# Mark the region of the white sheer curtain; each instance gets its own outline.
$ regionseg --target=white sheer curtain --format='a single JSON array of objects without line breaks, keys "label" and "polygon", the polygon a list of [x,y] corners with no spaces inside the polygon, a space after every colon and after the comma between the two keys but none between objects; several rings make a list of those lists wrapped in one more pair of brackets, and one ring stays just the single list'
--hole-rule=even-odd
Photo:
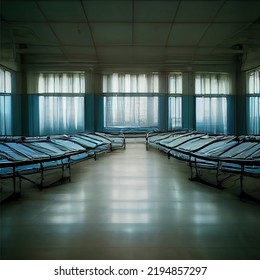
[{"label": "white sheer curtain", "polygon": [[209,133],[227,133],[227,100],[226,95],[230,94],[230,78],[228,74],[224,73],[197,73],[195,76],[195,83],[196,105],[196,130]]},{"label": "white sheer curtain", "polygon": [[147,74],[126,74],[114,73],[112,74],[104,74],[103,77],[103,93],[158,93],[159,91],[159,80],[158,75],[157,73]]},{"label": "white sheer curtain", "polygon": [[182,126],[182,73],[175,73],[173,72],[169,74],[168,79],[168,90],[169,94],[168,103],[168,130],[170,130],[183,127]]},{"label": "white sheer curtain", "polygon": [[85,78],[84,73],[57,73],[53,74],[51,73],[45,74],[47,73],[41,73],[39,76],[38,89],[38,93],[84,93],[85,85]]},{"label": "white sheer curtain", "polygon": [[12,119],[11,94],[10,96],[12,84],[11,77],[11,72],[8,71],[4,69],[0,68],[0,135],[11,135],[12,133]]},{"label": "white sheer curtain", "polygon": [[103,93],[107,94],[104,98],[104,127],[158,127],[158,96],[151,95],[151,93],[158,93],[159,89],[158,74],[126,74],[112,73],[114,74],[103,75]]},{"label": "white sheer curtain", "polygon": [[[84,103],[84,97],[79,95],[84,93],[85,85],[85,78],[84,73],[65,73],[45,74],[39,74],[38,88],[38,92],[43,94],[39,96],[39,129],[40,135],[74,133],[85,130]],[[53,94],[55,95],[48,95]]]},{"label": "white sheer curtain", "polygon": [[248,73],[248,77],[247,84],[249,96],[248,94],[249,101],[248,104],[248,112],[247,116],[248,120],[248,133],[251,134],[260,134],[260,68],[255,70]]}]

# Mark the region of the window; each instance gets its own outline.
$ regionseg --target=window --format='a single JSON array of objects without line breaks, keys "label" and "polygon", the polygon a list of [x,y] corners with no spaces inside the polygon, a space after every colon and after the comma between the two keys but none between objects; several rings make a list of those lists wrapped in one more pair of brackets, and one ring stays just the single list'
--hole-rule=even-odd
[{"label": "window", "polygon": [[248,101],[248,112],[247,117],[248,129],[248,133],[251,134],[259,134],[260,132],[260,68],[256,69],[256,70],[248,72],[247,77],[247,81]]},{"label": "window", "polygon": [[43,73],[39,75],[38,86],[38,92],[40,93],[39,102],[39,129],[40,135],[74,133],[84,131],[85,127],[84,116],[84,96],[82,96],[85,90],[85,77],[84,73]]},{"label": "window", "polygon": [[11,72],[6,70],[2,68],[0,68],[0,135],[11,135],[12,133],[12,117],[11,111],[12,113],[11,102],[12,82],[11,76]]},{"label": "window", "polygon": [[104,128],[114,127],[112,128],[118,127],[122,128],[129,127],[139,128],[152,127],[158,127],[158,94],[159,90],[158,73],[149,74],[121,74],[115,73],[113,74],[103,75],[103,93],[105,94],[104,99]]},{"label": "window", "polygon": [[196,130],[207,133],[227,133],[227,96],[230,92],[230,79],[228,74],[224,73],[197,73],[195,76],[195,83],[196,105]]},{"label": "window", "polygon": [[170,73],[168,77],[168,90],[169,94],[168,109],[168,130],[171,130],[182,127],[182,73]]}]

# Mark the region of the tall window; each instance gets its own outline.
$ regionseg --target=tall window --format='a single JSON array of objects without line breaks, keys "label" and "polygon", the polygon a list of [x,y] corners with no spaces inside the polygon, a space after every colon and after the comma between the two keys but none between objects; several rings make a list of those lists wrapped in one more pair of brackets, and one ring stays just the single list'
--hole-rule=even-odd
[{"label": "tall window", "polygon": [[12,130],[11,103],[12,82],[11,77],[11,72],[8,71],[0,67],[0,135],[10,135],[12,134]]},{"label": "tall window", "polygon": [[199,131],[209,133],[227,133],[227,96],[230,92],[230,78],[228,74],[224,73],[197,73],[195,76],[195,83],[196,105],[196,129]]},{"label": "tall window", "polygon": [[168,79],[168,90],[169,94],[168,109],[168,130],[171,130],[182,127],[182,73],[170,73]]},{"label": "tall window", "polygon": [[140,127],[144,128],[149,127],[158,127],[158,100],[159,84],[158,73],[149,74],[123,74],[113,73],[115,74],[103,75],[103,93],[105,94],[104,101],[104,125],[106,128],[113,127],[133,127],[135,128]]},{"label": "tall window", "polygon": [[259,134],[260,132],[260,68],[256,69],[256,70],[248,72],[247,78],[247,82],[248,100],[249,100],[248,105],[248,112],[247,117],[248,121],[248,133],[251,134]]},{"label": "tall window", "polygon": [[85,127],[84,116],[84,98],[83,94],[85,90],[85,78],[84,73],[43,73],[39,75],[38,86],[38,92],[40,93],[39,102],[39,125],[40,135],[74,133],[83,131]]}]

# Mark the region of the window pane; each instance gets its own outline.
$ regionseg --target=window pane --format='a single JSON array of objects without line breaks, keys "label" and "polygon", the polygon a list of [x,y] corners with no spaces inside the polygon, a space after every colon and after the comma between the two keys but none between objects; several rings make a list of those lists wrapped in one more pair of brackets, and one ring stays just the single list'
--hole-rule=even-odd
[{"label": "window pane", "polygon": [[[149,93],[159,92],[159,78],[157,73],[147,74],[136,74],[115,73],[103,75],[103,93],[111,93],[111,96],[104,97],[104,127],[158,127],[158,97],[149,96]],[[120,96],[112,96],[113,93],[120,93]],[[142,95],[138,96],[140,92]]]},{"label": "window pane", "polygon": [[12,91],[12,81],[11,72],[8,71],[4,69],[0,68],[0,135],[12,135],[12,116],[11,95],[6,95],[11,93]]},{"label": "window pane", "polygon": [[259,68],[254,70],[247,73],[247,78],[248,76],[247,82],[248,96],[247,125],[247,132],[250,134],[260,134],[260,70]]},{"label": "window pane", "polygon": [[230,79],[228,74],[222,73],[197,73],[195,76],[195,93],[202,96],[196,98],[196,129],[199,131],[209,133],[227,133],[227,99],[222,95],[226,95],[230,93]]},{"label": "window pane", "polygon": [[5,73],[3,69],[0,68],[0,93],[4,93],[5,91],[5,77],[4,73]]},{"label": "window pane", "polygon": [[59,134],[70,133],[74,133],[84,131],[84,97],[73,97],[43,96],[39,96],[39,113],[40,131],[40,135]]},{"label": "window pane", "polygon": [[134,96],[111,96],[109,97],[104,97],[104,103],[105,121],[104,126],[107,127],[158,127],[158,97]]},{"label": "window pane", "polygon": [[11,72],[8,71],[0,68],[0,93],[11,93],[12,91],[12,85]]},{"label": "window pane", "polygon": [[169,112],[168,125],[168,129],[170,130],[183,127],[182,126],[182,98],[180,97],[175,97],[171,96],[170,98],[169,96]]},{"label": "window pane", "polygon": [[103,93],[158,93],[159,91],[159,78],[157,73],[149,74],[128,74],[115,73],[111,74],[107,74],[103,75]]},{"label": "window pane", "polygon": [[210,133],[222,133],[227,134],[227,101],[225,97],[196,97],[196,129],[201,132]]},{"label": "window pane", "polygon": [[180,73],[170,73],[169,75],[168,84],[168,88],[169,86],[168,92],[171,94],[182,94],[182,74]]},{"label": "window pane", "polygon": [[260,93],[260,70],[253,70],[255,71],[249,72],[248,77],[248,93],[251,94]]},{"label": "window pane", "polygon": [[[76,94],[83,93],[85,86],[85,78],[84,73],[44,73],[39,75],[38,87],[39,93],[57,93],[59,96],[39,96],[39,130],[41,135],[55,134],[74,133],[84,131],[85,126],[84,105],[84,97],[80,96],[76,96]],[[68,96],[63,94],[75,94],[75,96]]]},{"label": "window pane", "polygon": [[168,98],[168,128],[169,130],[178,129],[182,127],[182,97],[180,96],[172,96],[175,95],[181,95],[182,93],[182,73],[177,72],[173,72],[169,74],[168,79],[168,92],[170,95]]},{"label": "window pane", "polygon": [[221,94],[221,95],[230,93],[230,78],[228,74],[222,73],[197,73],[195,76],[195,93],[198,94],[202,95],[207,94]]},{"label": "window pane", "polygon": [[11,96],[1,95],[0,96],[0,135],[12,135],[12,122],[11,111],[12,113],[11,106]]},{"label": "window pane", "polygon": [[248,126],[248,133],[251,134],[259,134],[260,132],[260,96],[250,96],[249,99],[249,107]]},{"label": "window pane", "polygon": [[54,73],[56,74],[50,73],[42,73],[39,75],[38,84],[38,93],[84,93],[85,87],[85,78],[84,73]]}]

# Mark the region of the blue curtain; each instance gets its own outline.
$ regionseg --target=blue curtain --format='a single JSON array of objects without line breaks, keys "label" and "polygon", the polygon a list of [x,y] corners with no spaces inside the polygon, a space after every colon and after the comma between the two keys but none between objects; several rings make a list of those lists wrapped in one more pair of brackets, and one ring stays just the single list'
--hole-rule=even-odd
[{"label": "blue curtain", "polygon": [[250,95],[252,96],[248,96],[247,105],[248,103],[248,115],[247,113],[248,119],[247,124],[248,130],[248,134],[260,134],[260,96],[256,95]]},{"label": "blue curtain", "polygon": [[11,95],[0,94],[0,135],[12,135],[12,110],[11,106],[12,104],[11,99]]},{"label": "blue curtain", "polygon": [[81,132],[85,130],[85,111],[84,96],[45,96],[39,95],[39,135],[64,134],[71,134]]},{"label": "blue curtain", "polygon": [[247,73],[247,88],[248,92],[247,99],[247,106],[248,110],[247,115],[247,132],[250,134],[259,134],[260,132],[260,68],[257,68]]},{"label": "blue curtain", "polygon": [[104,99],[104,127],[128,127],[139,128],[158,127],[158,96],[105,96]]},{"label": "blue curtain", "polygon": [[178,129],[182,128],[182,97],[178,96],[171,96],[170,95],[169,100],[168,117],[169,115],[168,122],[168,130],[171,130]]},{"label": "blue curtain", "polygon": [[230,93],[230,78],[228,74],[224,73],[197,73],[195,76],[195,85],[196,107],[196,130],[207,133],[227,133],[227,117],[228,113],[227,102],[227,97]]}]

